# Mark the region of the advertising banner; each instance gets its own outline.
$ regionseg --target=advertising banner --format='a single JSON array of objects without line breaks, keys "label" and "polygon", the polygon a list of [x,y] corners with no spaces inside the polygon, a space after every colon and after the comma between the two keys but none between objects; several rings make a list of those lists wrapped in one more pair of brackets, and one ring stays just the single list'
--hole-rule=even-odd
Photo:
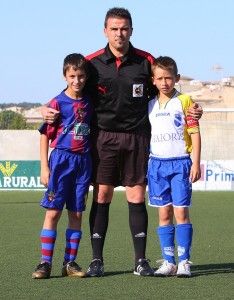
[{"label": "advertising banner", "polygon": [[44,187],[40,182],[40,161],[14,161],[0,161],[0,190],[14,190],[18,189],[27,190],[32,190],[43,189]]},{"label": "advertising banner", "polygon": [[193,190],[212,190],[229,191],[234,190],[234,160],[208,160],[204,161],[201,161],[201,179],[195,183],[193,185]]},{"label": "advertising banner", "polygon": [[[40,180],[40,161],[36,160],[32,161],[19,161],[8,160],[4,161],[0,161],[0,190],[40,190],[45,189]],[[201,161],[201,171],[202,175],[200,180],[193,184],[193,190],[202,190],[206,191],[211,190],[229,191],[234,190],[234,160],[228,160],[224,161],[220,160],[215,161],[213,160],[208,160],[204,161]],[[124,190],[120,187],[115,190]]]}]

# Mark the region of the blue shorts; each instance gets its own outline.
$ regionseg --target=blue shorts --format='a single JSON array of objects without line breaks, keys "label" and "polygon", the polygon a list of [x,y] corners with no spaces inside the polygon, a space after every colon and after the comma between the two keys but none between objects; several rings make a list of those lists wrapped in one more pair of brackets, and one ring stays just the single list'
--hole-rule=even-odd
[{"label": "blue shorts", "polygon": [[178,207],[186,207],[191,206],[192,185],[190,179],[190,171],[192,162],[189,156],[184,157],[165,159],[151,157],[149,161],[148,170],[148,203],[150,206],[161,207],[171,205]]},{"label": "blue shorts", "polygon": [[64,150],[54,149],[51,153],[49,160],[50,176],[47,190],[41,202],[41,206],[52,209],[59,210],[63,210],[64,205],[66,204],[66,209],[76,212],[80,212],[85,211],[88,194],[91,176],[92,169],[92,165],[90,153],[76,154],[78,153],[72,153]]}]

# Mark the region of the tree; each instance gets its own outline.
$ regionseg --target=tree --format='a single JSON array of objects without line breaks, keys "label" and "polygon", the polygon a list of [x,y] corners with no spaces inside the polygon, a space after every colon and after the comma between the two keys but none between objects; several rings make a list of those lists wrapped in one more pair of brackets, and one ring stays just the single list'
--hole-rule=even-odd
[{"label": "tree", "polygon": [[24,117],[20,114],[12,111],[5,110],[1,112],[0,113],[0,129],[26,129],[26,121]]}]

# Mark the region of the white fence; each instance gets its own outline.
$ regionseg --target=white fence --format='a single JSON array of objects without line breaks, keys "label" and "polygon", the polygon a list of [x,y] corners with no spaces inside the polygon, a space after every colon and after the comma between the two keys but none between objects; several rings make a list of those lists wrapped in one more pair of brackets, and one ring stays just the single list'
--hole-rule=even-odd
[{"label": "white fence", "polygon": [[[201,158],[202,176],[201,180],[193,185],[194,190],[234,190],[234,109],[216,109],[204,109],[204,113],[200,122],[202,142],[202,153]],[[21,160],[23,163],[33,161],[38,165],[40,158],[40,151],[39,147],[40,135],[37,130],[0,130],[0,161],[1,165],[0,172],[0,189],[11,188],[11,181],[16,186],[18,182],[23,182],[25,189],[32,188],[36,183],[36,188],[42,188],[38,182],[39,170],[35,171],[33,176],[29,174],[13,175],[17,174],[17,170],[12,173],[8,176],[4,176],[4,171],[8,166],[12,166],[16,160],[19,174]],[[6,182],[7,186],[3,186]]]}]

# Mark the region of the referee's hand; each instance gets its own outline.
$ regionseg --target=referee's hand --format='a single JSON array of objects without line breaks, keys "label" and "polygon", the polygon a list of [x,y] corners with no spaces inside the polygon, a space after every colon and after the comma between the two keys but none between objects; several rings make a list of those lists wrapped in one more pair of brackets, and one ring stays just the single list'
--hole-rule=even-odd
[{"label": "referee's hand", "polygon": [[198,120],[202,117],[203,112],[203,108],[197,103],[194,103],[192,107],[189,107],[187,111],[188,111],[188,115],[193,118],[193,119]]},{"label": "referee's hand", "polygon": [[41,113],[44,121],[49,124],[53,124],[56,120],[58,117],[60,113],[58,110],[45,106],[43,106],[41,110]]}]

